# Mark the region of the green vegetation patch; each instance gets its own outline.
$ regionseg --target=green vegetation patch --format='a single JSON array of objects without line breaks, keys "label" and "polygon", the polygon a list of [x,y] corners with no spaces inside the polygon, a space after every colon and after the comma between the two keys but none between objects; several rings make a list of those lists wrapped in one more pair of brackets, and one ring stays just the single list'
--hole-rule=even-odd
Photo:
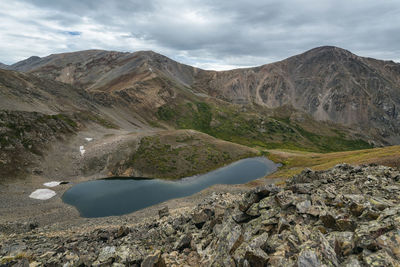
[{"label": "green vegetation patch", "polygon": [[[316,134],[306,130],[298,124],[291,122],[289,117],[280,118],[263,115],[257,112],[237,111],[237,107],[227,106],[217,106],[203,102],[189,102],[185,104],[161,106],[156,113],[158,119],[171,123],[180,129],[194,129],[208,134],[217,138],[252,147],[258,147],[270,149],[274,149],[281,148],[305,151],[326,152],[340,151],[371,148],[372,146],[366,142],[360,139],[355,140],[347,138],[345,134],[339,131],[332,131],[332,136],[322,135]],[[322,123],[319,127],[325,127]]]},{"label": "green vegetation patch", "polygon": [[214,142],[212,137],[202,138],[198,138],[199,133],[191,135],[186,132],[184,134],[160,136],[150,136],[142,138],[137,150],[126,163],[125,162],[123,167],[119,166],[115,169],[122,170],[133,168],[149,177],[165,178],[172,179],[180,178],[202,173],[209,171],[242,158],[259,155],[256,151],[234,144],[218,141]]}]

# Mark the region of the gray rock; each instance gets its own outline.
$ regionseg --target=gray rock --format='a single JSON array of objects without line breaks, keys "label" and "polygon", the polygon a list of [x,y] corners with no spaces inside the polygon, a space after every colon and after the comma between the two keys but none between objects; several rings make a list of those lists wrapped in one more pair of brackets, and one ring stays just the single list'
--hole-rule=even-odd
[{"label": "gray rock", "polygon": [[347,267],[361,267],[362,265],[362,264],[358,259],[356,256],[351,256],[342,263],[342,266]]},{"label": "gray rock", "polygon": [[282,188],[279,187],[273,184],[268,184],[266,185],[260,186],[254,189],[252,192],[256,194],[259,198],[263,198],[272,195],[274,195],[282,191]]},{"label": "gray rock", "polygon": [[192,216],[192,220],[195,225],[199,228],[201,228],[206,221],[210,219],[213,214],[211,210],[209,209],[202,209],[202,210],[195,212]]},{"label": "gray rock", "polygon": [[308,211],[311,207],[311,201],[309,200],[305,200],[296,204],[296,208],[299,213],[307,213]]},{"label": "gray rock", "polygon": [[256,217],[260,216],[259,205],[259,203],[255,203],[250,206],[250,207],[245,213],[250,216],[255,217]]},{"label": "gray rock", "polygon": [[249,215],[245,213],[239,211],[232,215],[232,219],[237,223],[243,223],[248,221],[252,219],[252,216]]},{"label": "gray rock", "polygon": [[114,246],[106,246],[101,249],[98,257],[98,261],[101,263],[107,262],[111,260],[115,257],[116,247]]},{"label": "gray rock", "polygon": [[275,195],[275,199],[279,206],[284,209],[288,208],[289,206],[294,204],[295,200],[295,197],[292,191],[288,190],[284,190],[286,191],[282,191]]},{"label": "gray rock", "polygon": [[158,250],[152,254],[146,257],[141,264],[141,267],[162,267],[166,266],[161,256],[161,252]]},{"label": "gray rock", "polygon": [[185,234],[180,238],[175,247],[175,250],[177,250],[181,251],[185,249],[186,248],[190,248],[191,246],[192,236],[189,234]]},{"label": "gray rock", "polygon": [[274,196],[268,196],[270,197],[266,197],[260,200],[259,205],[259,209],[270,209],[278,205],[276,201]]},{"label": "gray rock", "polygon": [[315,186],[311,183],[302,183],[300,184],[296,184],[290,187],[290,188],[294,193],[303,194],[311,194],[312,190],[314,187]]},{"label": "gray rock", "polygon": [[161,218],[169,216],[169,210],[167,206],[164,207],[158,211],[159,216],[160,220]]},{"label": "gray rock", "polygon": [[300,267],[316,267],[321,266],[321,263],[317,256],[316,252],[312,250],[303,250],[299,255],[297,262],[297,266]]},{"label": "gray rock", "polygon": [[116,238],[121,238],[129,234],[130,230],[129,228],[125,226],[121,226],[118,230],[116,234],[115,235]]},{"label": "gray rock", "polygon": [[242,200],[239,203],[238,207],[240,211],[245,212],[250,208],[250,206],[259,201],[259,196],[255,193],[251,191],[251,192],[246,193]]},{"label": "gray rock", "polygon": [[379,246],[377,242],[379,237],[383,234],[392,230],[394,227],[390,222],[382,223],[375,221],[369,221],[371,222],[363,223],[359,224],[357,228],[354,233],[354,239],[355,247],[372,250],[373,251],[377,250]]}]

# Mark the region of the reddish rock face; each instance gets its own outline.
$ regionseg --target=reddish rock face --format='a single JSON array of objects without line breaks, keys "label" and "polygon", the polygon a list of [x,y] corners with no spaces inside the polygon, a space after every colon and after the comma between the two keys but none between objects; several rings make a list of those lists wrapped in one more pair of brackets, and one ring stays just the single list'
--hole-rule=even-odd
[{"label": "reddish rock face", "polygon": [[382,129],[382,134],[399,141],[399,116],[400,100],[398,96],[400,92],[400,64],[389,61],[383,61],[357,56],[346,50],[335,47],[319,47],[279,62],[269,64],[254,68],[217,72],[213,76],[202,72],[201,77],[209,93],[234,102],[258,104],[270,108],[275,108],[290,104],[296,109],[310,113],[316,120],[327,120],[347,125],[357,125],[371,131],[368,127],[378,128]]}]

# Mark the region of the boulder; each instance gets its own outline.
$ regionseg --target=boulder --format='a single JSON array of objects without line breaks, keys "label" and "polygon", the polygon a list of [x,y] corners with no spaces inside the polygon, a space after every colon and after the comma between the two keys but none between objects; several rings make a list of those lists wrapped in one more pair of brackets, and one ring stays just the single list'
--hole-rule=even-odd
[{"label": "boulder", "polygon": [[149,255],[145,258],[141,264],[141,267],[166,267],[166,266],[162,257],[161,256],[161,252],[158,250],[153,253],[154,254]]},{"label": "boulder", "polygon": [[129,228],[125,226],[121,226],[118,230],[116,234],[115,235],[116,238],[121,238],[129,234],[130,230]]},{"label": "boulder", "polygon": [[232,219],[237,223],[243,223],[247,222],[252,219],[252,216],[249,215],[245,213],[238,211],[240,212],[237,212],[232,215]]},{"label": "boulder", "polygon": [[275,195],[275,199],[279,206],[284,209],[288,208],[289,206],[294,204],[295,202],[295,197],[292,191],[288,190],[284,190],[286,191],[282,191]]},{"label": "boulder", "polygon": [[166,206],[164,207],[158,211],[159,216],[160,220],[161,218],[169,216],[169,211],[168,206]]},{"label": "boulder", "polygon": [[194,212],[192,216],[192,222],[197,226],[195,227],[201,228],[207,220],[208,221],[213,215],[213,213],[211,209],[207,208],[206,209],[202,209],[199,211]]},{"label": "boulder", "polygon": [[115,257],[116,257],[115,252],[116,254],[116,247],[114,246],[105,246],[107,247],[103,247],[100,251],[97,261],[101,263],[105,263],[112,262]]},{"label": "boulder", "polygon": [[322,266],[320,261],[317,256],[317,254],[314,250],[306,249],[301,251],[297,260],[297,266],[300,267],[317,267]]},{"label": "boulder", "polygon": [[245,212],[250,208],[250,206],[259,201],[259,197],[256,193],[251,191],[251,192],[246,193],[241,201],[239,202],[238,207],[240,211]]},{"label": "boulder", "polygon": [[312,190],[313,188],[314,190],[314,185],[311,183],[302,183],[300,184],[295,184],[289,187],[294,193],[303,194],[311,194]]},{"label": "boulder", "polygon": [[273,184],[269,184],[261,186],[260,186],[256,188],[252,191],[251,192],[255,193],[259,198],[263,198],[272,195],[274,195],[282,191],[282,188],[277,186]]},{"label": "boulder", "polygon": [[189,234],[185,234],[180,238],[175,247],[175,250],[181,251],[187,248],[190,248],[191,246],[192,236]]},{"label": "boulder", "polygon": [[375,251],[377,250],[379,246],[377,242],[379,237],[383,234],[392,230],[394,226],[389,222],[383,222],[372,221],[368,222],[359,224],[354,233],[354,240],[355,246],[360,248]]},{"label": "boulder", "polygon": [[298,213],[307,213],[308,211],[311,207],[311,201],[309,200],[305,200],[296,204],[296,209]]},{"label": "boulder", "polygon": [[260,216],[259,205],[259,203],[253,203],[245,213],[250,216],[255,217],[256,217]]},{"label": "boulder", "polygon": [[391,255],[393,255],[395,259],[400,260],[400,229],[396,229],[382,235],[377,238],[377,244],[381,249],[386,251],[387,252]]}]

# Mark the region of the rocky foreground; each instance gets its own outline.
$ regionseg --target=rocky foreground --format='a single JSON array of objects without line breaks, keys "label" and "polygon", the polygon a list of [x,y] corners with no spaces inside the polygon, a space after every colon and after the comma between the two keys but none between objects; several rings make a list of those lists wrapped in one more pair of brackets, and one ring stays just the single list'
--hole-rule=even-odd
[{"label": "rocky foreground", "polygon": [[367,165],[354,167],[342,163],[329,170],[316,172],[307,170],[288,180],[284,186],[267,185],[256,188],[244,194],[214,194],[189,212],[170,213],[167,208],[159,211],[160,219],[133,225],[111,225],[107,227],[82,228],[81,231],[46,231],[46,228],[37,228],[25,233],[0,233],[0,266],[296,266],[400,266],[400,170],[382,166]]}]

